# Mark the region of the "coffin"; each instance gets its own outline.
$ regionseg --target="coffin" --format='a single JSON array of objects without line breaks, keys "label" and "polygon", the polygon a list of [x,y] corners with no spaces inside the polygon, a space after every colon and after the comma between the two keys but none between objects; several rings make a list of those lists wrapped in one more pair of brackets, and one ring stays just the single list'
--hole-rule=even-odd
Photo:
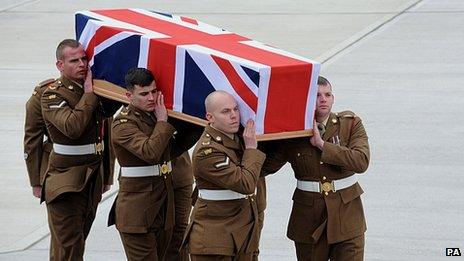
[{"label": "coffin", "polygon": [[94,78],[95,92],[102,96],[127,103],[124,86],[124,76],[131,67],[145,67],[153,72],[158,88],[164,93],[166,106],[170,116],[202,125],[206,124],[204,101],[208,94],[216,90],[223,90],[232,94],[238,102],[243,126],[249,118],[255,120],[258,139],[263,140],[306,136],[311,135],[317,91],[317,79],[320,68],[319,63],[199,21],[190,18],[140,9],[115,9],[105,10],[80,11],[75,14],[76,24],[76,37],[85,47]]}]

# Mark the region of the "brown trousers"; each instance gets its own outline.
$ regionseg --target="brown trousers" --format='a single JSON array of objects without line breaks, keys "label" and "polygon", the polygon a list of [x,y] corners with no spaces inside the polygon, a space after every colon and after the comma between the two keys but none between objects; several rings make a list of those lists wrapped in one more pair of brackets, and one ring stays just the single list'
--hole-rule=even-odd
[{"label": "brown trousers", "polygon": [[188,185],[174,189],[175,219],[175,225],[173,230],[173,234],[169,245],[167,251],[165,258],[166,261],[188,261],[189,259],[187,249],[181,247],[184,234],[188,225],[191,208],[191,203],[192,185]]},{"label": "brown trousers", "polygon": [[90,231],[93,222],[95,218],[98,202],[95,202],[95,186],[94,182],[90,182],[82,192],[75,192],[63,193],[51,202],[47,204],[48,221],[51,234],[50,260],[83,260],[85,241]]},{"label": "brown trousers", "polygon": [[250,261],[255,260],[252,253],[250,254],[242,254],[238,256],[230,256],[212,255],[191,255],[191,261]]},{"label": "brown trousers", "polygon": [[296,252],[297,257],[298,261],[325,261],[330,259],[332,261],[362,261],[364,252],[364,234],[354,238],[344,241],[332,244],[328,244],[327,241],[326,233],[323,233],[320,239],[316,244],[312,244],[295,242]]}]

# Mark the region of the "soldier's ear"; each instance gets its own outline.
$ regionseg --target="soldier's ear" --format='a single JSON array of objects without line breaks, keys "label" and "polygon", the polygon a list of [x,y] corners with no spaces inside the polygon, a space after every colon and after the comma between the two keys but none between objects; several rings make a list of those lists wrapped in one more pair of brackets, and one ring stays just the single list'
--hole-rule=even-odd
[{"label": "soldier's ear", "polygon": [[64,62],[61,60],[57,60],[56,62],[56,66],[59,71],[62,72],[64,69]]},{"label": "soldier's ear", "polygon": [[210,112],[206,112],[206,118],[209,123],[215,122],[214,121],[214,117]]}]

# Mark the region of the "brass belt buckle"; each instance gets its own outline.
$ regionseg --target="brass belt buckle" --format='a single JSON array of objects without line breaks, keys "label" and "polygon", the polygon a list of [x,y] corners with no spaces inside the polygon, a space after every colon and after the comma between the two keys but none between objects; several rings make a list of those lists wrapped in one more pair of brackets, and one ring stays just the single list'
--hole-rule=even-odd
[{"label": "brass belt buckle", "polygon": [[333,193],[337,191],[335,189],[334,182],[332,181],[330,182],[323,182],[325,183],[320,182],[320,189],[321,193],[324,192],[327,196],[328,194],[328,192],[332,191]]},{"label": "brass belt buckle", "polygon": [[159,170],[161,174],[161,175],[165,176],[164,179],[165,177],[166,179],[166,175],[169,173],[169,167],[167,163],[165,162],[159,166]]},{"label": "brass belt buckle", "polygon": [[96,154],[97,154],[101,155],[104,149],[103,143],[101,142],[95,144],[95,148]]}]

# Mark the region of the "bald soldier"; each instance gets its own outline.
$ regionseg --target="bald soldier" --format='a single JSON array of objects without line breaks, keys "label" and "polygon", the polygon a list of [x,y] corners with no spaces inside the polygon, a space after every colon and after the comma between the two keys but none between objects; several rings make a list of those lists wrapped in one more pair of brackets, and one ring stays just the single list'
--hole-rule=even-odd
[{"label": "bald soldier", "polygon": [[[157,88],[153,74],[149,70],[142,68],[131,68],[125,76],[127,90],[126,94],[130,102],[114,120],[112,128],[112,142],[116,156],[121,167],[119,181],[119,191],[110,214],[109,225],[115,224],[121,238],[126,255],[128,260],[165,260],[166,251],[171,238],[176,220],[174,210],[175,201],[172,180],[172,175],[178,175],[177,180],[183,180],[182,175],[191,175],[190,160],[187,151],[196,141],[201,133],[201,128],[181,121],[172,119],[168,123],[168,117],[163,95]],[[167,259],[177,258],[178,252],[170,251]],[[178,198],[177,202],[182,205],[182,199]]]},{"label": "bald soldier", "polygon": [[93,92],[92,79],[84,49],[77,40],[66,39],[59,44],[56,51],[56,66],[62,76],[58,79],[46,84],[46,88],[41,98],[42,115],[50,140],[53,144],[53,150],[50,154],[48,168],[45,174],[42,190],[42,199],[46,202],[49,226],[51,233],[52,254],[50,259],[59,260],[83,260],[85,240],[90,231],[102,193],[108,189],[112,183],[112,172],[109,166],[104,167],[104,158],[108,159],[104,150],[103,135],[105,131],[103,127],[104,117],[112,115],[113,110],[105,113],[100,100]]},{"label": "bald soldier", "polygon": [[241,136],[239,132],[240,116],[237,103],[231,95],[223,91],[216,91],[207,96],[205,101],[206,111],[206,118],[209,124],[205,129],[193,152],[192,163],[198,193],[198,197],[191,216],[191,222],[186,239],[192,261],[201,260],[251,260],[258,247],[259,234],[258,213],[255,194],[262,165],[265,159],[265,154],[258,150],[254,122],[249,120]]},{"label": "bald soldier", "polygon": [[293,207],[288,226],[287,235],[295,244],[297,257],[299,261],[316,260],[363,260],[364,244],[364,234],[366,227],[364,214],[360,196],[364,192],[357,181],[357,173],[365,172],[368,167],[370,154],[369,149],[368,138],[360,118],[350,111],[335,113],[331,112],[334,99],[331,85],[327,79],[319,76],[315,116],[317,122],[314,122],[313,136],[309,138],[300,138],[269,142],[264,150],[267,155],[266,163],[262,170],[267,173],[274,173],[283,166],[286,162],[290,162],[298,183],[293,196]]}]

